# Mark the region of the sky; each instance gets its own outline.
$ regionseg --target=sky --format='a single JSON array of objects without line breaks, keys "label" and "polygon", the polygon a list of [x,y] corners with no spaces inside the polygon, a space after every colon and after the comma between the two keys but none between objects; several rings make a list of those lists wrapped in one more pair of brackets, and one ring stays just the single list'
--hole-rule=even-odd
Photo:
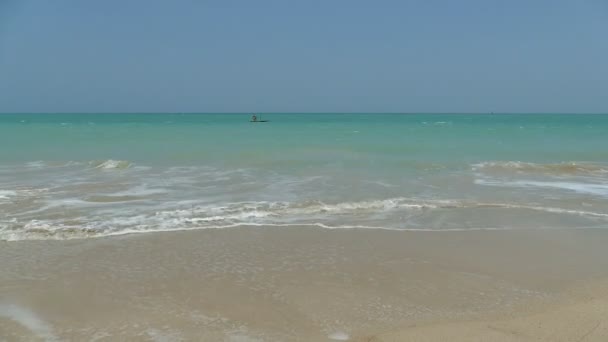
[{"label": "sky", "polygon": [[0,0],[0,112],[436,112],[509,112],[608,113],[608,0],[412,0],[390,1],[327,0],[277,1],[114,0],[94,1],[70,0]]}]

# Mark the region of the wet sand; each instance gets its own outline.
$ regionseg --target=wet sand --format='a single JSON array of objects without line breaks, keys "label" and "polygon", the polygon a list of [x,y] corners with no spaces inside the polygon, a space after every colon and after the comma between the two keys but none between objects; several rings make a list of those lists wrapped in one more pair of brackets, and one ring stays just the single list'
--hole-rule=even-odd
[{"label": "wet sand", "polygon": [[139,234],[82,240],[0,242],[0,341],[42,340],[59,341],[336,341],[605,341],[608,337],[608,231],[598,230],[474,231],[466,232],[408,232],[373,230],[335,230],[304,228],[243,227],[231,229]]},{"label": "wet sand", "polygon": [[[540,313],[512,315],[516,317],[494,320],[479,320],[414,326],[380,334],[367,340],[373,342],[412,341],[456,341],[469,342],[496,341],[501,342],[534,341],[606,341],[608,337],[608,284],[604,282],[600,288],[593,289],[584,296],[579,292],[575,298],[579,298],[576,302],[567,304],[556,304]],[[587,287],[586,291],[590,291]]]}]

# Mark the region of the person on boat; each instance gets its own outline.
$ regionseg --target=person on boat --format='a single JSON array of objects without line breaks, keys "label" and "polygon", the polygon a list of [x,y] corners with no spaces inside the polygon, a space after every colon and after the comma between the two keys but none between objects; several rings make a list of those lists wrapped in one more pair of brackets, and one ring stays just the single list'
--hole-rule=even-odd
[{"label": "person on boat", "polygon": [[254,113],[254,115],[252,115],[251,120],[252,122],[256,122],[257,121],[257,117]]}]

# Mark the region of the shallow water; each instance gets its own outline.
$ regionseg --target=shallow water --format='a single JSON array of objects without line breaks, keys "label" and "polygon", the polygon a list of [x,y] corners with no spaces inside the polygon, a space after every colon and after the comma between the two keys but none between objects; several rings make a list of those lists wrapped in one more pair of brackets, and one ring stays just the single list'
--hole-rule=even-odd
[{"label": "shallow water", "polygon": [[249,124],[248,115],[226,114],[0,114],[0,240],[83,238],[135,232],[233,227],[247,225],[423,230],[608,228],[608,115],[580,115],[350,114],[262,114],[269,123]]}]

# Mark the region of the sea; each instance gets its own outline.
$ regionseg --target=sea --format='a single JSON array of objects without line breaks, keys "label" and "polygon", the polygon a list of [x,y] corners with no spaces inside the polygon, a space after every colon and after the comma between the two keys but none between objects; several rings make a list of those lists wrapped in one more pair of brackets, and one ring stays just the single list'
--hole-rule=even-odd
[{"label": "sea", "polygon": [[278,113],[256,114],[269,122],[250,123],[250,114],[156,114],[111,114],[45,113],[41,114],[0,114],[0,240],[79,239],[148,232],[262,226],[335,229],[378,229],[432,231],[543,229],[608,229],[608,115],[568,114],[289,114]]}]

